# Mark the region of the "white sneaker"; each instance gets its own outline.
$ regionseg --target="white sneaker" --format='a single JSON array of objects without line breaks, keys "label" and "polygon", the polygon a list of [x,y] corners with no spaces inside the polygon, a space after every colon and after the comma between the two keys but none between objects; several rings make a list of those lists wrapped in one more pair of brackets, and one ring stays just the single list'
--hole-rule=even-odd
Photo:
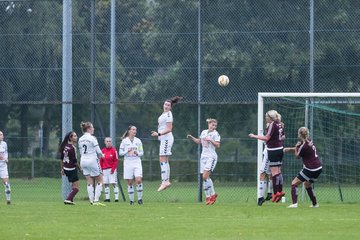
[{"label": "white sneaker", "polygon": [[167,182],[163,182],[160,186],[157,191],[159,192],[164,190],[169,187],[170,187],[171,184],[168,180]]},{"label": "white sneaker", "polygon": [[319,204],[315,204],[315,205],[312,204],[308,207],[313,208],[318,208],[319,206]]},{"label": "white sneaker", "polygon": [[286,208],[297,208],[298,207],[298,203],[295,203],[290,205]]}]

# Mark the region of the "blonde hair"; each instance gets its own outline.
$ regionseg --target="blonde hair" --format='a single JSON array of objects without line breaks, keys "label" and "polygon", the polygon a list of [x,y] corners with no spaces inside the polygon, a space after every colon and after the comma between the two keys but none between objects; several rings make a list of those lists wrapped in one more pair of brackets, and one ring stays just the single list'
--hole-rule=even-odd
[{"label": "blonde hair", "polygon": [[85,133],[89,127],[90,128],[91,128],[93,124],[91,122],[87,121],[88,122],[81,122],[80,126],[82,130],[83,133]]},{"label": "blonde hair", "polygon": [[218,123],[216,119],[211,118],[207,118],[209,119],[206,119],[206,121],[208,124],[212,123],[216,123],[217,124]]},{"label": "blonde hair", "polygon": [[266,112],[266,116],[268,116],[272,121],[276,121],[279,120],[279,114],[281,119],[281,115],[275,110],[268,110],[270,111]]},{"label": "blonde hair", "polygon": [[305,140],[309,138],[309,129],[306,127],[300,127],[298,130],[298,137],[303,140]]}]

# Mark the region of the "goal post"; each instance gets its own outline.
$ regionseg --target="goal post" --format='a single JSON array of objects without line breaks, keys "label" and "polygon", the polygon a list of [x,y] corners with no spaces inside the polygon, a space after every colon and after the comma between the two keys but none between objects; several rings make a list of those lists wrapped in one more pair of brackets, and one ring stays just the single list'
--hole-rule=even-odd
[{"label": "goal post", "polygon": [[[297,131],[299,127],[304,126],[308,127],[310,131],[310,136],[317,147],[323,166],[323,171],[318,181],[325,187],[321,191],[323,201],[331,201],[335,199],[343,201],[343,196],[340,185],[344,184],[348,190],[346,193],[347,201],[360,201],[360,195],[358,190],[354,193],[353,189],[360,181],[358,174],[360,170],[360,165],[358,159],[360,152],[360,93],[317,93],[262,92],[258,93],[257,134],[264,135],[264,126],[265,114],[269,109],[277,110],[282,116],[282,120],[285,125],[284,129],[286,137],[284,147],[294,146],[297,141]],[[290,188],[292,180],[302,168],[302,161],[295,161],[293,154],[286,153],[283,160],[284,188],[290,201]],[[261,162],[262,164],[264,142],[258,139],[257,148],[257,190],[259,195],[259,181]]]}]

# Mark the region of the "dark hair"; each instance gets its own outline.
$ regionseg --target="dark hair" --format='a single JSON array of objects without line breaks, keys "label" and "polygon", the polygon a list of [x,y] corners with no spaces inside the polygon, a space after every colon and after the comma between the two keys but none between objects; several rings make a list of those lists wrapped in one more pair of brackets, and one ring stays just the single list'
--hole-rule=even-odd
[{"label": "dark hair", "polygon": [[182,99],[182,97],[176,96],[174,97],[173,97],[170,99],[165,100],[165,102],[170,102],[171,103],[171,107],[172,106]]},{"label": "dark hair", "polygon": [[59,148],[58,150],[60,154],[62,153],[65,147],[68,143],[68,142],[72,136],[73,136],[75,132],[73,131],[71,131],[67,133],[64,138],[62,142],[60,143]]},{"label": "dark hair", "polygon": [[89,127],[90,128],[92,125],[92,123],[88,121],[86,122],[81,122],[80,126],[82,130],[83,133],[85,133]]},{"label": "dark hair", "polygon": [[121,138],[122,140],[126,138],[127,137],[128,137],[130,129],[133,127],[137,128],[135,127],[137,126],[131,125],[129,126],[128,127],[126,131],[125,131]]}]

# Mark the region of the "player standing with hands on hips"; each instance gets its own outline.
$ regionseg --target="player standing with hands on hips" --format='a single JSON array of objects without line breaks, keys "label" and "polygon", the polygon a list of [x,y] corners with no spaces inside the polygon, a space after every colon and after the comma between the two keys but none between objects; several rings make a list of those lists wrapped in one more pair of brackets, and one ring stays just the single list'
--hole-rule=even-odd
[{"label": "player standing with hands on hips", "polygon": [[100,159],[100,165],[103,172],[103,178],[105,186],[105,202],[110,202],[110,188],[109,184],[112,184],[113,186],[115,198],[115,202],[118,202],[119,196],[119,189],[117,185],[117,172],[118,160],[118,156],[117,152],[115,148],[112,144],[112,138],[110,137],[106,137],[104,141],[105,145],[105,146],[102,150],[104,157]]},{"label": "player standing with hands on hips", "polygon": [[162,182],[160,186],[157,191],[160,192],[171,186],[170,179],[170,171],[169,158],[172,154],[171,149],[174,142],[174,138],[172,133],[173,125],[173,116],[171,110],[173,105],[177,103],[182,98],[178,96],[173,97],[173,98],[165,100],[163,107],[163,112],[158,119],[158,131],[151,131],[151,136],[157,137],[160,142],[159,154],[159,158],[161,171],[161,176]]},{"label": "player standing with hands on hips", "polygon": [[0,178],[2,179],[5,189],[6,200],[7,204],[11,204],[11,190],[9,181],[9,177],[7,164],[8,162],[8,149],[7,144],[4,140],[4,136],[2,131],[0,131]]},{"label": "player standing with hands on hips", "polygon": [[312,141],[309,137],[309,131],[307,127],[302,127],[298,129],[298,134],[299,142],[292,148],[284,148],[284,152],[288,152],[293,151],[296,158],[302,158],[304,166],[297,176],[293,179],[291,187],[292,203],[288,208],[297,208],[298,206],[297,199],[298,195],[297,191],[298,191],[297,187],[304,182],[305,188],[313,204],[309,207],[318,207],[318,204],[312,188],[312,183],[318,178],[321,173],[322,169],[322,165],[318,155],[317,156],[316,148]]},{"label": "player standing with hands on hips", "polygon": [[143,204],[142,196],[143,188],[142,180],[143,172],[142,165],[140,157],[144,154],[142,142],[139,138],[135,137],[137,132],[137,127],[130,125],[122,137],[122,141],[120,145],[119,151],[119,155],[124,157],[124,165],[123,163],[124,169],[123,173],[124,175],[124,179],[127,180],[128,192],[129,197],[130,201],[130,205],[134,205],[134,194],[133,179],[135,178],[136,183],[136,187],[138,199],[138,204]]},{"label": "player standing with hands on hips", "polygon": [[[78,143],[80,151],[81,157],[80,165],[82,170],[83,170],[83,174],[86,178],[87,182],[87,190],[89,198],[90,204],[97,206],[106,206],[98,201],[101,195],[103,183],[103,177],[99,161],[99,157],[104,157],[104,156],[99,146],[97,139],[93,136],[94,132],[94,128],[92,122],[81,122],[81,128],[84,134],[80,138]],[[94,179],[97,183],[94,193]]]},{"label": "player standing with hands on hips", "polygon": [[215,150],[216,148],[220,148],[220,136],[216,129],[217,127],[217,119],[207,119],[208,126],[208,130],[203,130],[198,139],[189,134],[186,137],[190,139],[196,143],[202,145],[202,151],[200,161],[200,172],[203,178],[203,187],[205,192],[206,198],[206,205],[214,204],[217,198],[217,194],[214,189],[213,181],[211,180],[210,175],[214,170],[217,163],[218,156]]}]

